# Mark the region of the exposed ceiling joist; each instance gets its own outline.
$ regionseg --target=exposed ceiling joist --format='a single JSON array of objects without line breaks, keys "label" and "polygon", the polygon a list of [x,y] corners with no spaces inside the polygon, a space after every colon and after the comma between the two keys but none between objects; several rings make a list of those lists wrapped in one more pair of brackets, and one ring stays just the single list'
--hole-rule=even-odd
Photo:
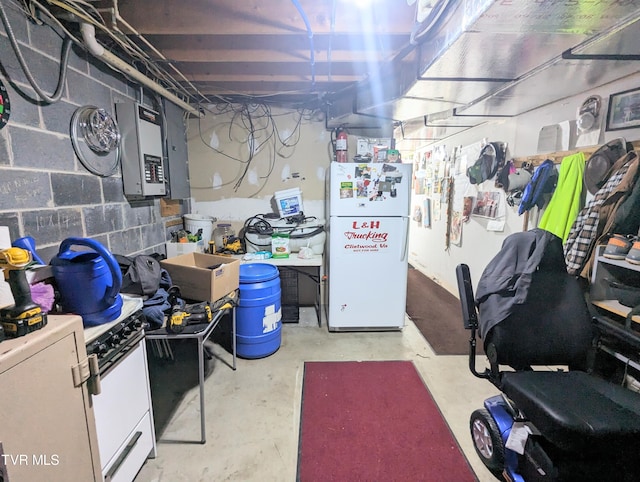
[{"label": "exposed ceiling joist", "polygon": [[[166,1],[144,0],[100,1],[104,17],[112,16],[121,31],[129,36],[153,58],[175,66],[206,96],[224,96],[230,94],[252,96],[278,96],[283,100],[298,99],[307,94],[315,102],[319,96],[337,94],[383,71],[389,71],[397,54],[410,46],[410,33],[415,21],[415,6],[408,6],[406,0],[372,0],[372,7],[360,10],[353,1],[337,0],[299,1],[303,15],[292,0],[176,0]],[[138,34],[162,54],[163,60],[138,39]]]},{"label": "exposed ceiling joist", "polygon": [[[121,38],[125,37],[154,61],[131,62],[135,66],[153,72],[153,66],[163,67],[173,78],[160,80],[192,96],[193,102],[267,102],[324,108],[328,126],[375,127],[450,111],[466,117],[465,124],[484,121],[489,117],[517,115],[543,104],[576,94],[639,70],[633,63],[637,56],[640,34],[640,9],[632,2],[609,0],[582,3],[539,0],[508,2],[501,0],[440,0],[411,3],[404,0],[374,0],[368,9],[359,9],[353,0],[101,0],[90,4],[99,6],[105,28]],[[118,49],[115,37],[98,31],[99,38],[107,48]],[[430,4],[422,24],[415,23],[418,4]],[[77,8],[80,2],[56,0],[55,4],[68,3]]]}]

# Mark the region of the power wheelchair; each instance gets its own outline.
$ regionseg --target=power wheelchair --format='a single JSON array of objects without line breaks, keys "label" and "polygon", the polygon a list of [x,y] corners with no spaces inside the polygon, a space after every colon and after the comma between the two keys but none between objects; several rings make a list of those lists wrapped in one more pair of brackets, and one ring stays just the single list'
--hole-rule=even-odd
[{"label": "power wheelchair", "polygon": [[[517,482],[556,481],[640,481],[640,394],[597,376],[590,369],[594,361],[596,333],[582,289],[577,279],[566,272],[561,241],[554,237],[545,248],[541,261],[531,273],[526,302],[510,304],[509,315],[483,332],[482,323],[483,300],[475,300],[468,266],[462,263],[455,268],[465,329],[470,330],[469,351],[469,369],[476,377],[487,379],[503,393],[485,400],[484,406],[470,414],[470,429],[476,451],[485,465],[498,479]],[[480,373],[476,367],[476,333],[479,329],[489,366]],[[494,308],[503,300],[507,303],[514,294],[507,289],[494,293]],[[505,244],[518,241],[519,232],[506,238]]]}]

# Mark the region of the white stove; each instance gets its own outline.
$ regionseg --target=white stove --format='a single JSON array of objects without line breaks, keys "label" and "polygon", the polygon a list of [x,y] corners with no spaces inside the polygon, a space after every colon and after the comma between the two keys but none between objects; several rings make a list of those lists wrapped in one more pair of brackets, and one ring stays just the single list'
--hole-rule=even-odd
[{"label": "white stove", "polygon": [[142,313],[143,302],[141,298],[123,296],[123,304],[120,316],[111,322],[85,328],[84,332],[87,355],[95,354],[98,358],[101,377],[105,376],[111,367],[116,365],[119,359],[125,356],[130,349],[136,346],[138,341],[144,337],[144,327],[145,319]]},{"label": "white stove", "polygon": [[137,311],[142,309],[143,305],[143,300],[140,298],[132,297],[121,295],[123,299],[123,304],[121,313],[119,317],[113,321],[98,325],[87,327],[84,330],[85,341],[87,345],[103,333],[109,330],[126,319]]},{"label": "white stove", "polygon": [[105,481],[132,482],[147,458],[156,456],[156,444],[144,333],[145,319],[142,313],[142,298],[123,297],[123,306],[121,315],[114,321],[100,325],[89,327],[84,330],[87,353],[97,355],[100,370],[101,388],[100,394],[92,396],[102,470]]}]

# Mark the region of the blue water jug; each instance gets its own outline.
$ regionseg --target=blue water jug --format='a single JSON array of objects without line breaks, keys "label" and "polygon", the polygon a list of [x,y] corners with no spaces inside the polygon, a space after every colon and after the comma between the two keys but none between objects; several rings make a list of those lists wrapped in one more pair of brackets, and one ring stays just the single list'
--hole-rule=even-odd
[{"label": "blue water jug", "polygon": [[[64,312],[77,314],[82,316],[84,326],[95,326],[114,320],[120,316],[123,302],[119,292],[122,284],[122,277],[119,265],[112,254],[100,242],[87,238],[72,237],[66,239],[61,243],[58,255],[51,260],[53,274],[60,293],[61,305]],[[91,250],[79,251],[71,251],[71,246],[86,246]]]}]

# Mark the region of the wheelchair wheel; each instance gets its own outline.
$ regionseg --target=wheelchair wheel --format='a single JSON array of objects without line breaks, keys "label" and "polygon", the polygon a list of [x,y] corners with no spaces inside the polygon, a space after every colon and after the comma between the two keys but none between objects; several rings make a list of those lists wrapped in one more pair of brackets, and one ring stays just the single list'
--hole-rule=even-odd
[{"label": "wheelchair wheel", "polygon": [[470,430],[476,452],[486,467],[495,475],[499,477],[504,467],[505,460],[504,445],[498,428],[496,423],[488,410],[483,408],[474,411],[470,418]]}]

